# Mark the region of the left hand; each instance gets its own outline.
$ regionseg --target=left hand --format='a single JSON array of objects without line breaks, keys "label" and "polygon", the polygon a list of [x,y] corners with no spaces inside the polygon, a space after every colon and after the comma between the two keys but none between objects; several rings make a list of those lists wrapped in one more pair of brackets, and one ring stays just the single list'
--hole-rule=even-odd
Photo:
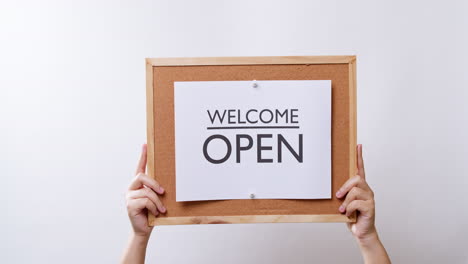
[{"label": "left hand", "polygon": [[340,212],[345,214],[349,217],[352,213],[357,212],[357,221],[354,223],[347,223],[348,227],[356,239],[360,241],[375,237],[377,234],[375,226],[375,210],[374,193],[366,182],[366,178],[362,153],[362,145],[357,145],[357,162],[358,174],[352,178],[351,178],[340,188],[336,194],[336,198],[345,198],[342,204],[339,208]]},{"label": "left hand", "polygon": [[127,209],[129,218],[135,235],[142,237],[149,238],[153,227],[148,224],[148,212],[150,212],[156,216],[162,213],[166,213],[166,209],[160,200],[159,196],[164,194],[164,190],[157,181],[150,177],[146,174],[147,154],[147,146],[143,144],[140,160],[137,168],[136,175],[130,185],[126,195]]}]

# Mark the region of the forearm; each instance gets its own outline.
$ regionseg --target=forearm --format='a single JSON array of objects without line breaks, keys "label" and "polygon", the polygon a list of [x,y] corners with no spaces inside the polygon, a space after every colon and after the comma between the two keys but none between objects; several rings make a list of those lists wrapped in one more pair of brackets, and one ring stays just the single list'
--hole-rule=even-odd
[{"label": "forearm", "polygon": [[391,262],[387,253],[376,232],[375,233],[365,238],[361,239],[357,239],[365,264],[372,264],[376,263],[383,264],[390,264]]},{"label": "forearm", "polygon": [[132,234],[128,243],[127,247],[124,252],[121,263],[124,264],[142,264],[145,262],[146,250],[149,239],[149,235],[147,236],[141,236],[133,234]]}]

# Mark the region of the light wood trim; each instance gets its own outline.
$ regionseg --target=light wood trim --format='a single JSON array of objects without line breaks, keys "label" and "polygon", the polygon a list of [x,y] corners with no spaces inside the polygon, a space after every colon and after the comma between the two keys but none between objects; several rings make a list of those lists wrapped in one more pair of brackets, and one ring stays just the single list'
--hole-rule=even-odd
[{"label": "light wood trim", "polygon": [[349,107],[350,107],[349,111],[350,141],[349,139],[350,149],[350,162],[349,166],[351,177],[355,176],[357,172],[356,150],[357,140],[357,121],[356,114],[357,110],[356,93],[356,68],[355,61],[349,63]]},{"label": "light wood trim", "polygon": [[256,215],[234,216],[210,216],[188,217],[157,217],[154,222],[155,225],[178,225],[201,224],[228,224],[251,223],[295,223],[318,222],[353,222],[344,215],[338,214],[332,214],[330,215]]},{"label": "light wood trim", "polygon": [[[349,107],[350,105],[349,113],[350,117],[349,119],[350,125],[350,140],[349,138],[350,146],[350,165],[349,163],[350,178],[355,176],[357,173],[357,150],[356,152],[357,144],[357,106],[356,83],[357,83],[356,78],[356,60],[349,63]],[[357,216],[355,212],[350,217],[351,222],[355,222]]]},{"label": "light wood trim", "polygon": [[337,64],[350,63],[356,59],[356,56],[271,56],[267,57],[203,57],[181,58],[148,58],[147,61],[153,66],[182,66],[205,65],[244,65],[267,64],[273,65],[276,64]]},{"label": "light wood trim", "polygon": [[[147,174],[154,179],[155,178],[154,163],[154,116],[153,97],[154,99],[153,92],[153,67],[148,59],[146,59],[146,103],[147,125]],[[152,213],[148,213],[148,221],[150,226],[154,225],[155,217]]]}]

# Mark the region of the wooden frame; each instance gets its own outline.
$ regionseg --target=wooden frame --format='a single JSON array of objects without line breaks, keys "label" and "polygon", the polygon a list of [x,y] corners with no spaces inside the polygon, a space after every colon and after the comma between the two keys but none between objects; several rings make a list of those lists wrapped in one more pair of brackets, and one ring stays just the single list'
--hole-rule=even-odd
[{"label": "wooden frame", "polygon": [[[356,98],[356,56],[289,56],[285,57],[216,57],[194,58],[146,58],[147,125],[148,165],[148,173],[151,177],[155,178],[155,168],[154,164],[155,156],[155,144],[154,140],[155,136],[154,109],[153,95],[154,92],[153,67],[187,66],[239,65],[283,65],[300,64],[304,65],[321,64],[348,64],[349,80],[349,132],[349,149],[350,153],[349,162],[349,177],[353,177],[357,173],[356,166],[356,139],[357,135]],[[201,216],[165,217],[156,217],[149,212],[149,223],[151,226],[160,225],[203,224],[238,223],[276,223],[327,222],[355,222],[356,218],[355,214],[349,217],[341,214],[291,215],[257,215]]]}]

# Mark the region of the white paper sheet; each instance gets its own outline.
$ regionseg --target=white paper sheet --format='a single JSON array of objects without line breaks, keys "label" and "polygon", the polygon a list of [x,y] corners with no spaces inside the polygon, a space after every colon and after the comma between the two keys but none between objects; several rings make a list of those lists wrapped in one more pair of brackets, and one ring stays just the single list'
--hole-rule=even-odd
[{"label": "white paper sheet", "polygon": [[[287,81],[256,81],[257,87],[250,81],[175,82],[175,124],[176,168],[176,201],[238,199],[250,199],[252,194],[257,199],[331,199],[331,80]],[[258,134],[265,136],[260,136],[261,156],[259,160]],[[302,135],[302,156],[300,152],[300,135]],[[228,157],[228,144],[232,149]],[[279,155],[279,144],[281,148],[281,163]],[[239,144],[235,143],[239,134]],[[251,137],[252,146],[248,149]],[[241,147],[237,156],[238,145]],[[210,135],[215,137],[209,140]]]}]

